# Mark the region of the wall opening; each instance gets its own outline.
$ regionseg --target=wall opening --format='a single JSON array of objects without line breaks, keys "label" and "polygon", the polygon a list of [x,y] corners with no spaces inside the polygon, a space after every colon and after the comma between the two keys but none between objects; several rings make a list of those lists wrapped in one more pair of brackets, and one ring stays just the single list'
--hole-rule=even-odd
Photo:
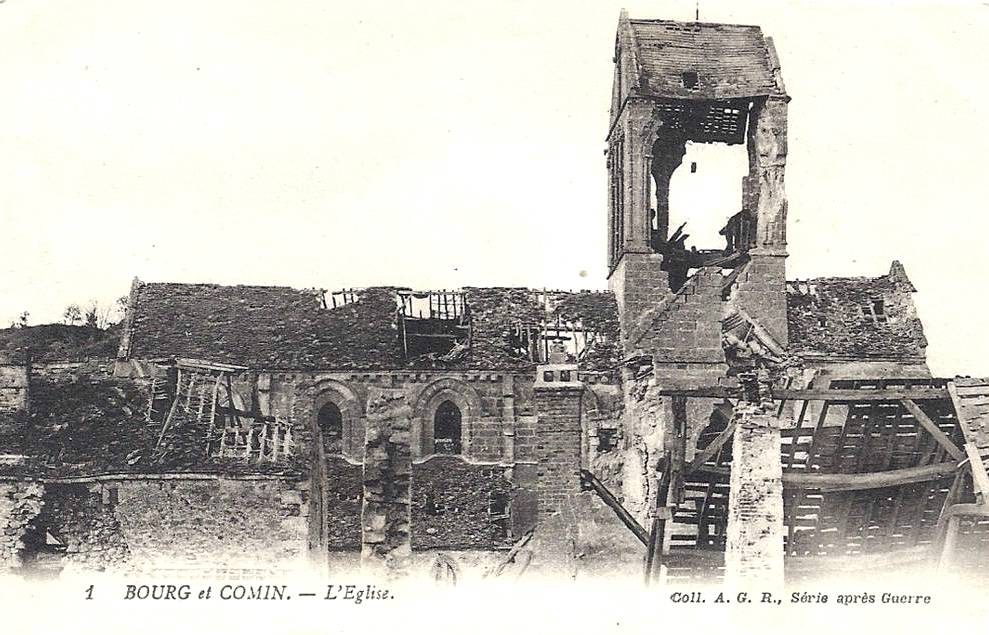
[{"label": "wall opening", "polygon": [[342,414],[338,406],[332,402],[328,402],[321,407],[317,417],[318,425],[322,435],[324,450],[327,454],[339,454],[343,453],[343,419]]},{"label": "wall opening", "polygon": [[459,408],[451,401],[447,400],[441,403],[437,409],[434,418],[434,454],[460,454],[462,450],[461,440],[462,420],[462,414]]}]

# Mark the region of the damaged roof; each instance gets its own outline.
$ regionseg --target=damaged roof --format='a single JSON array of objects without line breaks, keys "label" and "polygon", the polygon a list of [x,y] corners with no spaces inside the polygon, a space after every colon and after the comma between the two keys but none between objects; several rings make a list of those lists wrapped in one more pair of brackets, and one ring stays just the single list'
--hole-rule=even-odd
[{"label": "damaged roof", "polygon": [[915,291],[899,262],[894,262],[889,274],[877,277],[830,277],[788,282],[786,286],[790,351],[805,357],[821,356],[831,359],[891,359],[924,361],[927,343],[920,320],[917,316],[909,294]]},{"label": "damaged roof", "polygon": [[582,366],[587,370],[611,370],[618,366],[620,358],[617,305],[612,292],[546,292],[514,287],[470,287],[462,289],[470,314],[470,345],[464,355],[452,360],[404,358],[398,312],[399,287],[372,287],[356,291],[356,301],[326,309],[318,291],[281,287],[199,284],[147,283],[136,282],[131,295],[126,332],[119,356],[124,359],[194,358],[261,369],[380,370],[425,366],[449,369],[530,370],[535,364],[520,355],[512,342],[520,324],[538,324],[557,320],[578,322],[599,335],[584,356]]},{"label": "damaged roof", "polygon": [[759,26],[633,19],[627,21],[632,47],[632,53],[637,63],[639,90],[643,94],[680,99],[727,99],[785,94],[781,82],[777,82],[778,65],[771,40],[765,38]]},{"label": "damaged roof", "polygon": [[0,476],[55,478],[84,477],[109,474],[149,474],[182,472],[240,474],[267,474],[294,477],[304,473],[303,457],[293,455],[276,462],[248,462],[244,460],[206,456],[202,430],[193,426],[171,426],[163,436],[159,453],[154,453],[162,427],[160,422],[148,421],[145,416],[148,400],[148,386],[140,380],[116,378],[110,375],[112,363],[105,368],[70,368],[57,372],[32,372],[31,413],[6,417],[0,413]]}]

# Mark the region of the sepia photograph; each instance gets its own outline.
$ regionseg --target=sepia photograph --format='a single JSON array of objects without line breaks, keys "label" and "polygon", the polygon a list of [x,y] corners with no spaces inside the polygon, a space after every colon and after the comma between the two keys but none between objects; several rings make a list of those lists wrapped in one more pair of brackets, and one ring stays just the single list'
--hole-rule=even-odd
[{"label": "sepia photograph", "polygon": [[989,624],[989,349],[986,275],[989,3],[978,1],[772,0],[252,2],[0,0],[0,254],[0,607],[10,632],[361,633],[377,630],[604,633],[706,628],[771,632],[940,628]]}]

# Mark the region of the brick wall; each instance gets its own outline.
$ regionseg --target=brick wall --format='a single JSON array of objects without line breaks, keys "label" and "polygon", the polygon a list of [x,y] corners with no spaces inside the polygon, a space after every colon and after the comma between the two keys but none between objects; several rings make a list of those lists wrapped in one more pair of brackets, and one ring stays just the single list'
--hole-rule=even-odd
[{"label": "brick wall", "polygon": [[732,443],[732,464],[729,495],[725,578],[727,583],[771,590],[781,586],[783,581],[783,495],[779,421],[756,406],[741,403],[736,406],[734,417],[736,425]]},{"label": "brick wall", "polygon": [[721,323],[723,307],[721,296],[722,276],[717,269],[701,269],[692,276],[677,293],[657,308],[639,316],[629,331],[628,349],[650,354],[658,362],[705,363],[724,363],[724,354],[721,343]]},{"label": "brick wall", "polygon": [[751,261],[746,264],[736,280],[732,299],[761,326],[766,329],[781,346],[786,346],[788,339],[787,310],[787,301],[785,281],[785,256],[751,254]]},{"label": "brick wall", "polygon": [[535,388],[538,414],[535,426],[536,443],[535,452],[538,468],[537,490],[540,516],[558,513],[564,509],[569,498],[580,492],[579,476],[581,440],[580,413],[582,388]]},{"label": "brick wall", "polygon": [[[660,269],[662,256],[655,253],[626,253],[610,275],[608,281],[609,287],[613,292],[618,305],[620,326],[623,339],[635,325],[641,316],[656,308],[670,295],[668,274]],[[630,352],[626,345],[625,352]]]}]

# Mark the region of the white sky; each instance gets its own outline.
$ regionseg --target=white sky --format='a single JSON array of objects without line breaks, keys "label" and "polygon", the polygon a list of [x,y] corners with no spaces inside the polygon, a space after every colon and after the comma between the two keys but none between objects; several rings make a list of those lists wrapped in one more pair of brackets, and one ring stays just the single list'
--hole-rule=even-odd
[{"label": "white sky", "polygon": [[[0,9],[0,254],[0,320],[5,325],[26,308],[33,323],[57,321],[68,302],[110,301],[127,292],[131,279],[335,287],[395,284],[424,288],[488,285],[605,288],[605,138],[609,105],[614,31],[621,5],[633,16],[692,20],[695,1],[425,2],[189,2],[6,0]],[[758,24],[775,39],[791,101],[787,187],[789,202],[789,277],[880,275],[899,257],[920,292],[915,296],[930,339],[929,358],[935,374],[989,374],[989,338],[984,337],[986,208],[989,192],[985,90],[989,8],[982,2],[923,4],[701,1],[701,20]],[[736,211],[740,171],[721,161],[725,147],[700,153],[698,174],[677,173],[684,186],[700,192],[697,207],[727,200],[724,218]],[[672,213],[688,216],[680,197]],[[698,217],[687,229],[708,227]]]}]

